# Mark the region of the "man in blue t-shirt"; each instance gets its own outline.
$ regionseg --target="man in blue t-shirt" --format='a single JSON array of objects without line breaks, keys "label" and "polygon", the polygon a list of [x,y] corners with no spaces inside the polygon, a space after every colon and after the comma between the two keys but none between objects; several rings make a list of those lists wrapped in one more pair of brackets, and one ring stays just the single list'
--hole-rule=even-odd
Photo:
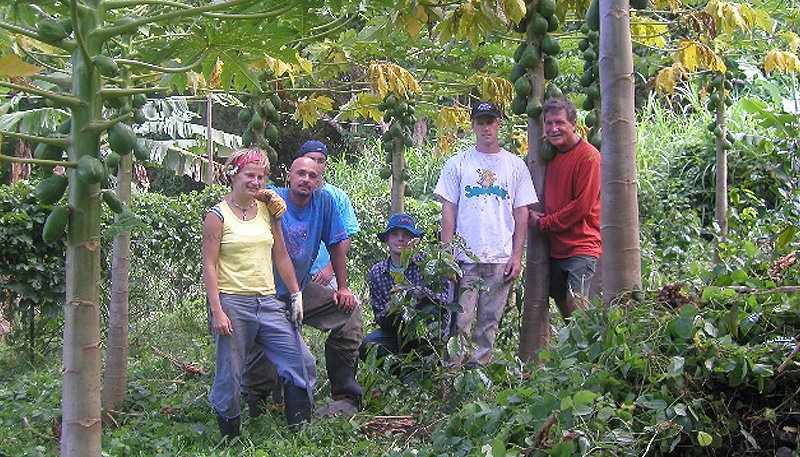
[{"label": "man in blue t-shirt", "polygon": [[[303,294],[304,323],[330,333],[325,343],[325,359],[334,402],[324,407],[326,412],[342,414],[354,414],[357,410],[362,393],[362,388],[355,379],[359,346],[362,340],[362,321],[360,304],[347,285],[346,263],[347,235],[332,196],[327,192],[318,189],[320,177],[319,165],[310,158],[300,157],[293,162],[287,177],[288,188],[274,189],[286,202],[287,209],[281,220],[286,247],[294,266],[298,282]],[[259,350],[250,355],[242,380],[242,390],[246,393],[251,416],[259,416],[263,411],[263,402],[276,385],[277,377],[274,367]],[[337,278],[337,290],[311,282],[311,267],[317,255],[320,242],[324,243],[330,252],[332,268]],[[284,283],[276,276],[277,298],[288,301],[289,293]]]},{"label": "man in blue t-shirt", "polygon": [[[340,188],[324,181],[324,174],[327,168],[328,154],[328,147],[319,140],[309,140],[302,145],[296,157],[305,157],[310,158],[318,164],[322,173],[321,180],[321,187],[333,196],[349,239],[343,240],[348,250],[354,234],[360,231],[360,227],[350,200],[347,194]],[[329,253],[324,243],[321,243],[317,257],[311,269],[312,281],[316,283],[336,289],[336,278],[334,274]]]}]

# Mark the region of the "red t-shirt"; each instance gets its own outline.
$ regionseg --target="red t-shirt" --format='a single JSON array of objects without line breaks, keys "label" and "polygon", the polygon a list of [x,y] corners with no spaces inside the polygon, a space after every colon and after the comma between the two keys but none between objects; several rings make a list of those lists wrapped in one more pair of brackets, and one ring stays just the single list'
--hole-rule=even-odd
[{"label": "red t-shirt", "polygon": [[601,204],[600,200],[601,172],[600,153],[593,145],[581,139],[572,150],[562,153],[556,153],[555,157],[547,164],[545,187],[545,216],[540,219],[540,230],[548,234],[550,241],[550,256],[554,258],[567,258],[579,255],[587,255],[600,258],[602,250],[600,228]]}]

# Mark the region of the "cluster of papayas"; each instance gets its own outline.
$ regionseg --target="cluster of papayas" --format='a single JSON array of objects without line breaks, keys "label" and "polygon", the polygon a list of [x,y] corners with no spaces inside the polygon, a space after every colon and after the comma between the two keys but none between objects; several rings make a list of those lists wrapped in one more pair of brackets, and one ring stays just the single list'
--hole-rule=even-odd
[{"label": "cluster of papayas", "polygon": [[555,13],[556,4],[554,0],[534,0],[526,4],[526,15],[518,27],[518,31],[526,34],[526,41],[520,44],[515,51],[514,56],[515,63],[511,70],[510,80],[514,87],[515,95],[510,107],[512,112],[518,115],[525,114],[529,117],[536,118],[541,115],[541,101],[533,95],[533,89],[529,75],[529,71],[537,69],[541,63],[544,77],[547,81],[557,77],[559,73],[558,63],[556,57],[561,52],[561,47],[558,41],[550,32],[557,30],[560,24]]},{"label": "cluster of papayas", "polygon": [[[388,179],[392,174],[391,167],[395,145],[395,140],[399,140],[404,147],[409,148],[413,146],[413,138],[412,133],[416,121],[414,100],[403,98],[390,93],[379,103],[378,108],[384,112],[383,120],[390,126],[382,136],[383,151],[385,151],[385,158],[386,166],[379,171],[379,176],[383,179]],[[407,173],[405,169],[402,172],[402,179],[407,180]]]},{"label": "cluster of papayas", "polygon": [[[729,91],[733,88],[733,84],[726,74],[714,72],[705,87],[705,89],[708,94],[707,110],[711,113],[714,119],[716,119],[716,115],[719,108],[723,106],[730,106],[733,101],[729,96]],[[731,134],[727,130],[724,125],[717,124],[716,120],[712,120],[708,126],[708,130],[721,142],[724,149],[729,151],[733,146],[733,139]]]},{"label": "cluster of papayas", "polygon": [[585,36],[579,41],[578,48],[582,53],[584,61],[584,71],[580,78],[580,83],[586,96],[581,107],[588,112],[583,122],[589,129],[589,142],[599,149],[600,148],[599,115],[601,96],[599,76],[599,39],[600,35],[599,10],[599,0],[592,0],[586,14],[584,23],[581,29]]},{"label": "cluster of papayas", "polygon": [[279,135],[278,126],[282,119],[280,114],[283,104],[280,96],[276,93],[270,94],[259,94],[250,98],[250,105],[240,110],[238,117],[239,121],[246,126],[242,137],[243,147],[248,147],[255,145],[267,152],[270,162],[274,164],[278,159],[277,152],[273,146],[277,142]]}]

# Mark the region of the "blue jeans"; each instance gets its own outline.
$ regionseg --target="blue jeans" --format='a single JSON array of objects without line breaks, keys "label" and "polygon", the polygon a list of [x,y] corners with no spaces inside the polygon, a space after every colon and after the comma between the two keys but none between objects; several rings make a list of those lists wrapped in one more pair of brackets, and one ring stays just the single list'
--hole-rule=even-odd
[{"label": "blue jeans", "polygon": [[220,293],[221,307],[231,321],[233,333],[227,336],[214,334],[217,347],[215,376],[209,399],[217,414],[226,419],[234,418],[240,415],[241,379],[245,364],[245,355],[254,348],[259,347],[275,365],[283,381],[310,391],[316,381],[315,361],[299,332],[286,316],[286,305],[273,295],[267,296],[259,295],[247,296]]}]

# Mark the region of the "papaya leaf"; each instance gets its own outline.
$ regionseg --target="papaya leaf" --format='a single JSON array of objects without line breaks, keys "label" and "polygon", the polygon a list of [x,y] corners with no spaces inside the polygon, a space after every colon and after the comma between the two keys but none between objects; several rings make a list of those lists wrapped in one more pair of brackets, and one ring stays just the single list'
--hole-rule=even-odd
[{"label": "papaya leaf", "polygon": [[38,73],[42,71],[42,68],[27,63],[21,60],[17,54],[8,54],[6,55],[0,56],[0,77],[5,77],[12,78],[30,76]]},{"label": "papaya leaf", "polygon": [[296,110],[294,114],[295,119],[302,122],[304,128],[308,128],[314,126],[323,113],[331,111],[333,106],[333,99],[325,96],[315,96],[313,95],[309,97],[304,97],[298,100]]}]

